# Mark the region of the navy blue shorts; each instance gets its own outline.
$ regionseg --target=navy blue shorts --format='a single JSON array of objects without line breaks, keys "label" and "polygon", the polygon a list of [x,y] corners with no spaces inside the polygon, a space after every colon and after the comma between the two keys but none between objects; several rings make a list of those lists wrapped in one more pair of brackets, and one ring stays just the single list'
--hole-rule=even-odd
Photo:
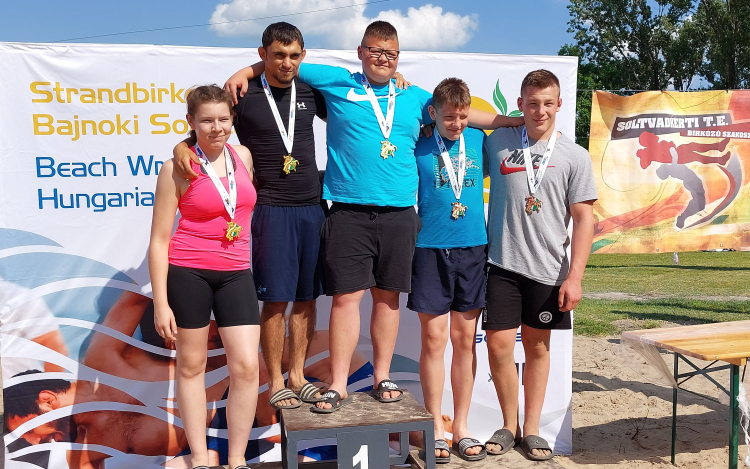
[{"label": "navy blue shorts", "polygon": [[484,270],[487,258],[487,245],[473,247],[448,249],[426,248],[417,247],[413,256],[411,284],[412,290],[408,297],[407,308],[422,313],[441,315],[450,311],[465,312],[484,307],[486,278]]},{"label": "navy blue shorts", "polygon": [[320,231],[325,219],[321,205],[307,206],[282,206],[256,205],[251,224],[252,246],[252,269],[259,300],[273,302],[301,302],[314,300],[323,293],[323,271],[320,256]]}]

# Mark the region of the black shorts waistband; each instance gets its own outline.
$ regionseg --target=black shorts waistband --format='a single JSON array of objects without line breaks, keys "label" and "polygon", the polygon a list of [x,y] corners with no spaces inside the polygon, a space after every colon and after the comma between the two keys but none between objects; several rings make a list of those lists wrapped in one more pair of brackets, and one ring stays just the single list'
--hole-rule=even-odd
[{"label": "black shorts waistband", "polygon": [[400,212],[412,208],[413,206],[402,207],[386,206],[367,205],[336,202],[332,202],[331,211],[338,210],[346,210],[364,213],[385,213]]}]

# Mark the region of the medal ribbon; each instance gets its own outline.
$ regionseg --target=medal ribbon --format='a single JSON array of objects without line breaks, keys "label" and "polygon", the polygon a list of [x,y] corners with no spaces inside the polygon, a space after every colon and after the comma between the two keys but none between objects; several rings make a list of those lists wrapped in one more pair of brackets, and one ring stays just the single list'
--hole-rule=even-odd
[{"label": "medal ribbon", "polygon": [[361,83],[370,101],[382,133],[387,141],[392,129],[395,110],[395,99],[396,97],[395,88],[393,81],[389,80],[389,85],[387,111],[387,115],[385,118],[372,87],[364,73],[362,73]]},{"label": "medal ribbon", "polygon": [[446,170],[448,174],[451,186],[457,201],[461,200],[460,199],[466,172],[466,157],[464,137],[462,133],[459,137],[458,168],[458,175],[456,175],[449,153],[437,129],[433,129],[433,134],[437,143]]},{"label": "medal ribbon", "polygon": [[196,143],[195,147],[196,153],[201,162],[201,165],[208,175],[217,189],[221,197],[227,212],[233,221],[235,216],[237,197],[237,190],[235,180],[234,169],[228,149],[225,146],[224,150],[227,178],[228,178],[229,194],[214,170],[211,164],[206,157],[204,153]]},{"label": "medal ribbon", "polygon": [[288,132],[284,127],[283,122],[264,72],[261,76],[262,84],[269,104],[284,144],[288,154],[291,154],[293,145],[295,126],[296,98],[296,89],[295,82],[292,80],[288,125]]},{"label": "medal ribbon", "polygon": [[555,145],[557,133],[556,129],[553,129],[553,133],[549,139],[548,143],[538,169],[535,176],[529,145],[529,141],[526,128],[524,125],[522,132],[522,142],[526,171],[527,181],[531,195],[534,195],[540,186],[549,163],[550,158]]}]

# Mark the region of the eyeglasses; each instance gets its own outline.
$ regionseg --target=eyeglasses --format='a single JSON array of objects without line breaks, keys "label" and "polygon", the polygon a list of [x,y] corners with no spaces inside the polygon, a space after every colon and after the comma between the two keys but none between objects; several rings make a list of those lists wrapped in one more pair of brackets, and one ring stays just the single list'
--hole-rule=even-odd
[{"label": "eyeglasses", "polygon": [[387,50],[376,47],[361,46],[363,48],[368,50],[368,55],[370,58],[379,59],[384,53],[387,59],[387,60],[391,61],[395,60],[399,57],[400,51],[398,50]]}]

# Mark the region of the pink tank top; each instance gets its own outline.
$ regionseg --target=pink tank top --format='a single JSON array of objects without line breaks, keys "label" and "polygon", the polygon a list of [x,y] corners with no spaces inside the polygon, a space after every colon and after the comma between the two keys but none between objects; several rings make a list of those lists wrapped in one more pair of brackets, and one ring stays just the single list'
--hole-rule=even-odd
[{"label": "pink tank top", "polygon": [[[169,251],[169,263],[177,266],[224,271],[244,270],[250,268],[250,226],[251,214],[257,199],[256,192],[242,161],[231,146],[226,144],[235,163],[235,177],[237,188],[237,200],[235,220],[242,228],[239,237],[229,242],[225,236],[227,223],[231,220],[222,201],[220,194],[208,175],[204,173],[200,165],[191,162],[192,169],[200,176],[191,182],[189,187],[177,204],[181,215],[177,229],[170,240]],[[221,177],[221,181],[228,192],[228,177]]]}]

